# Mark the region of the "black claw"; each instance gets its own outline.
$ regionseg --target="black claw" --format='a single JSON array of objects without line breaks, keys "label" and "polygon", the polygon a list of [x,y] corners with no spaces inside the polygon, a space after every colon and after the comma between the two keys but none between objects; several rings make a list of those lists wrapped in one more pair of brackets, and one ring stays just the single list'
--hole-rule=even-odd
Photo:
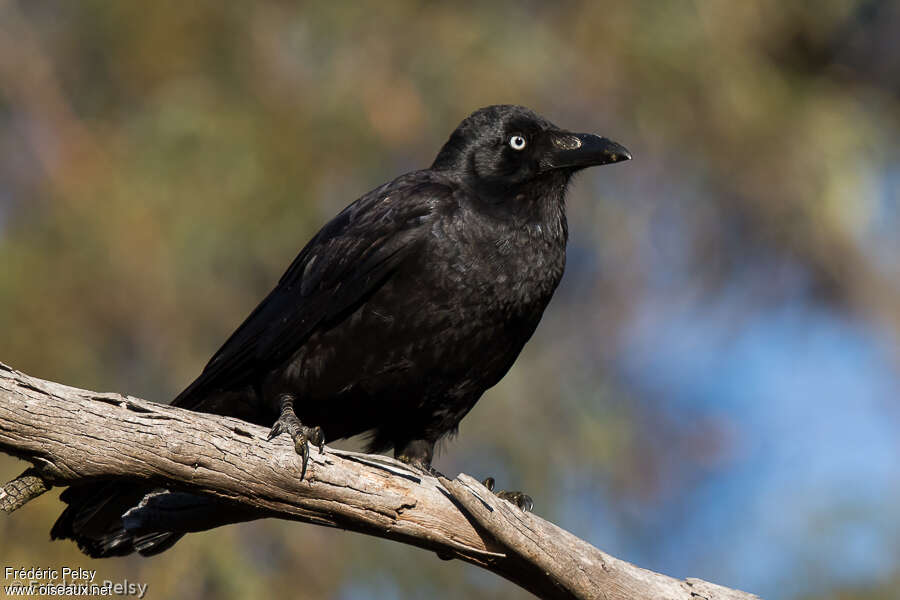
[{"label": "black claw", "polygon": [[309,446],[306,437],[301,433],[295,440],[295,451],[301,456],[301,481],[305,478],[305,474],[307,469],[309,454]]},{"label": "black claw", "polygon": [[325,439],[323,429],[319,426],[314,427],[309,434],[309,439],[313,444],[317,446],[320,454],[324,453]]},{"label": "black claw", "polygon": [[493,477],[488,477],[481,482],[486,488],[500,498],[509,501],[525,512],[532,512],[534,504],[533,500],[530,496],[519,491],[494,491],[495,485],[495,481]]},{"label": "black claw", "polygon": [[497,496],[512,503],[525,512],[530,512],[533,508],[533,500],[529,495],[516,491],[501,491],[496,493]]},{"label": "black claw", "polygon": [[519,493],[516,503],[519,508],[525,512],[532,512],[534,505],[533,499],[528,495],[523,493]]}]

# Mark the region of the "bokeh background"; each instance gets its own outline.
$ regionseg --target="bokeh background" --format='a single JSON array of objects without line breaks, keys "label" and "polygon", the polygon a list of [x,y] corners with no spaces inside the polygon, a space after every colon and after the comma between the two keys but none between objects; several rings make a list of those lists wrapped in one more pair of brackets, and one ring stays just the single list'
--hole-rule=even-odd
[{"label": "bokeh background", "polygon": [[[890,1],[754,2],[231,2],[1,1],[0,6],[0,360],[33,375],[95,390],[115,390],[165,402],[181,390],[274,283],[299,249],[326,220],[359,195],[398,174],[427,166],[456,124],[475,108],[492,103],[523,103],[569,129],[602,133],[628,146],[635,160],[582,173],[570,191],[570,265],[536,335],[508,376],[477,405],[435,463],[445,474],[496,475],[501,487],[526,489],[536,498],[536,512],[623,559],[678,577],[695,576],[781,600],[898,599],[900,589],[900,5]],[[320,527],[269,520],[189,536],[161,557],[90,561],[70,543],[49,542],[48,530],[62,507],[53,493],[0,520],[0,564],[27,566],[70,565],[99,569],[99,577],[149,583],[149,598],[510,598],[527,594],[490,574],[403,545]],[[26,465],[3,455],[0,476],[13,477]]]}]

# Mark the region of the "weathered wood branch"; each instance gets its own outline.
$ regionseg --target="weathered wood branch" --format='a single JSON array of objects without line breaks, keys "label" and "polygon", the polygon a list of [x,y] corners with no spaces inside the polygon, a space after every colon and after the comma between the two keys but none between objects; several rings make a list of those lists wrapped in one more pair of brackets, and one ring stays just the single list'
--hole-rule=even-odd
[{"label": "weathered wood branch", "polygon": [[223,499],[235,508],[236,520],[275,517],[347,529],[414,545],[437,553],[442,559],[457,558],[494,572],[543,598],[603,598],[609,600],[749,600],[757,596],[693,579],[679,580],[640,568],[609,555],[535,515],[522,512],[464,474],[452,481],[427,475],[390,458],[328,449],[322,454],[312,450],[306,479],[300,482],[300,462],[286,435],[267,442],[265,429],[239,420],[183,410],[118,394],[92,392],[30,377],[0,363],[0,450],[31,462],[34,466],[0,490],[0,507],[10,512],[49,488],[104,478],[127,478]]}]

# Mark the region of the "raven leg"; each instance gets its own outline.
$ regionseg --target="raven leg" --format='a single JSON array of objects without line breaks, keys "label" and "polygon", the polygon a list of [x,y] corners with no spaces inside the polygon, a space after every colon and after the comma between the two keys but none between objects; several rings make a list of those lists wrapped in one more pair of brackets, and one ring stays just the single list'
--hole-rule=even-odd
[{"label": "raven leg", "polygon": [[431,463],[433,458],[435,442],[420,439],[407,442],[402,446],[395,446],[395,457],[399,460],[428,472],[432,472]]},{"label": "raven leg", "polygon": [[280,415],[270,431],[268,438],[270,440],[281,433],[286,432],[290,434],[294,443],[295,450],[302,458],[301,481],[303,480],[307,468],[310,441],[319,448],[320,455],[324,450],[324,435],[320,426],[310,427],[303,425],[296,415],[294,408],[294,397],[290,394],[281,394],[278,399],[280,410]]},{"label": "raven leg", "polygon": [[524,511],[529,513],[533,508],[533,501],[530,496],[519,491],[494,491],[495,481],[493,477],[487,477],[482,483],[490,491],[500,498],[504,499],[514,504]]}]

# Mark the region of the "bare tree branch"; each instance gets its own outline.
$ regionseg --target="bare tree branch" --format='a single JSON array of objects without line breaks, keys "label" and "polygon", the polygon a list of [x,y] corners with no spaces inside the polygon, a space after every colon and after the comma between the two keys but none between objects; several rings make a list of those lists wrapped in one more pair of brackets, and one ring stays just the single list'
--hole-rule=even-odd
[{"label": "bare tree branch", "polygon": [[87,391],[27,376],[0,363],[0,450],[31,462],[34,466],[0,490],[0,507],[11,512],[52,485],[61,486],[103,478],[129,478],[181,491],[206,494],[226,501],[234,521],[273,517],[331,526],[391,539],[436,552],[441,558],[465,560],[502,576],[543,598],[601,598],[609,600],[750,600],[756,596],[694,579],[680,580],[639,568],[609,555],[535,515],[522,512],[465,474],[452,481],[427,475],[390,458],[329,449],[323,454],[312,451],[306,480],[299,481],[300,462],[286,436],[267,442],[265,429],[240,420],[184,410],[123,395]]}]

